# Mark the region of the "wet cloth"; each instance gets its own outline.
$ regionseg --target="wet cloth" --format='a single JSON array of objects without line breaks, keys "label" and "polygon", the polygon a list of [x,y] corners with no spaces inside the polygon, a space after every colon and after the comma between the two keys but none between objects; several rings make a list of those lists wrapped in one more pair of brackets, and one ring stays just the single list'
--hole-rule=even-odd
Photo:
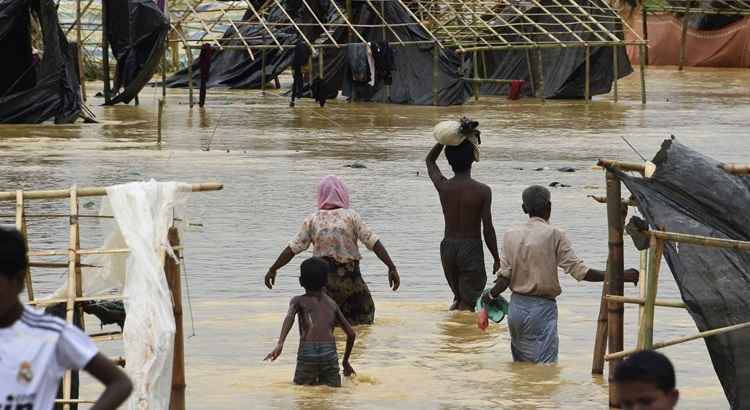
[{"label": "wet cloth", "polygon": [[367,284],[363,280],[360,269],[359,262],[355,262],[343,264],[337,262],[330,258],[325,258],[333,264],[336,268],[329,273],[326,288],[326,293],[337,303],[345,318],[353,325],[373,324],[374,320],[375,306]]},{"label": "wet cloth", "polygon": [[199,98],[199,106],[204,107],[207,91],[207,85],[209,81],[211,62],[213,56],[214,48],[209,44],[203,44],[198,58],[199,62],[200,75]]},{"label": "wet cloth", "polygon": [[388,85],[392,85],[392,72],[395,68],[395,63],[393,50],[387,41],[383,41],[374,43],[373,53],[375,68],[375,76],[377,81],[382,81],[383,84]]},{"label": "wet cloth", "polygon": [[318,209],[323,209],[330,210],[340,208],[350,208],[350,199],[348,189],[340,178],[332,175],[330,175],[322,178],[319,184],[317,196],[317,205]]},{"label": "wet cloth", "polygon": [[302,342],[299,347],[297,357],[297,363],[293,382],[298,385],[325,385],[333,387],[341,387],[340,370],[338,360],[338,356],[335,342]]},{"label": "wet cloth", "polygon": [[370,66],[371,52],[366,44],[356,43],[358,44],[351,44],[347,46],[347,57],[352,81],[356,83],[368,83],[371,78]]},{"label": "wet cloth", "polygon": [[559,341],[557,328],[558,312],[555,300],[546,298],[512,293],[508,315],[508,326],[511,336],[511,349],[514,361],[518,362],[551,363],[557,362]]},{"label": "wet cloth", "polygon": [[287,244],[295,255],[307,250],[311,244],[314,245],[313,255],[317,257],[329,257],[342,264],[357,262],[362,258],[358,246],[358,241],[363,243],[369,250],[373,249],[379,239],[356,211],[350,209],[341,208],[337,209],[327,210],[322,209],[306,218],[297,236]]},{"label": "wet cloth", "polygon": [[585,277],[589,269],[575,254],[570,241],[564,231],[551,225],[541,218],[531,217],[526,224],[512,228],[506,231],[503,237],[500,261],[501,267],[498,275],[510,279],[510,288],[513,292],[525,295],[538,296],[554,299],[561,293],[558,274],[558,266],[579,281]]},{"label": "wet cloth", "polygon": [[481,296],[486,284],[487,280],[483,254],[483,244],[481,239],[446,239],[441,242],[441,257],[444,273],[448,283],[454,295],[454,302],[462,302],[467,306],[474,307],[477,299]]},{"label": "wet cloth", "polygon": [[310,54],[310,50],[305,43],[300,42],[295,45],[292,62],[293,77],[293,81],[291,97],[291,101],[294,102],[295,98],[302,98],[304,93],[304,79],[302,71],[304,66],[309,63]]}]

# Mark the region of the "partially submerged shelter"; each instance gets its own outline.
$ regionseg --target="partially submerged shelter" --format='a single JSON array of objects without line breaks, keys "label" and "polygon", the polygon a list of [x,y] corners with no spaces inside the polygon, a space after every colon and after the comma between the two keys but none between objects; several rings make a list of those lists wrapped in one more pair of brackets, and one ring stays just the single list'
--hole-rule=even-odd
[{"label": "partially submerged shelter", "polygon": [[[746,205],[750,199],[750,167],[722,164],[671,139],[665,141],[651,163],[626,163],[604,159],[598,163],[606,168],[607,194],[606,200],[609,231],[609,258],[595,345],[593,373],[602,373],[605,358],[610,364],[610,375],[616,363],[624,357],[641,349],[657,349],[697,339],[704,339],[717,375],[732,409],[744,409],[750,405],[750,389],[747,376],[750,371],[750,290],[747,285],[750,279],[750,215]],[[642,250],[641,293],[639,298],[623,297],[623,223],[626,206],[635,206],[646,221],[632,218],[627,230],[638,249]],[[653,342],[655,307],[687,309],[700,333],[661,342]],[[623,343],[623,303],[641,305],[636,349],[625,350]],[[680,290],[681,301],[657,299],[657,290],[662,254]],[[621,199],[621,187],[623,183],[632,194],[631,199]],[[610,385],[610,404],[617,404],[615,387]],[[629,171],[639,172],[641,176],[628,175]]]},{"label": "partially submerged shelter", "polygon": [[[473,95],[503,93],[512,81],[525,81],[528,85],[524,93],[549,98],[585,98],[609,92],[616,80],[632,72],[623,47],[627,44],[639,46],[644,44],[616,11],[604,0],[531,0],[527,1],[409,0],[268,0],[261,4],[250,0],[192,5],[190,1],[182,0],[170,11],[174,26],[180,29],[179,40],[188,51],[189,67],[168,80],[169,87],[193,87],[201,79],[200,66],[191,52],[209,45],[214,48],[209,63],[202,66],[209,74],[202,77],[208,87],[261,88],[294,64],[295,49],[306,63],[302,69],[305,95],[317,94],[329,99],[340,92],[354,99],[383,102],[444,105],[461,104]],[[374,67],[370,79],[358,73],[367,65],[368,52],[373,54]],[[385,48],[387,57],[378,57]]]},{"label": "partially submerged shelter", "polygon": [[0,4],[0,51],[6,58],[2,66],[0,78],[0,123],[19,123],[36,124],[51,120],[57,123],[71,123],[82,116],[82,104],[76,65],[75,48],[70,46],[58,23],[56,6],[52,0],[2,0]]},{"label": "partially submerged shelter", "polygon": [[[676,65],[680,70],[684,66],[727,67],[750,67],[750,23],[750,2],[745,1],[725,0],[694,1],[689,0],[667,0],[663,1],[645,1],[629,20],[637,32],[649,43],[644,63],[652,65]],[[630,48],[629,54],[633,62],[640,62],[636,49]]]}]

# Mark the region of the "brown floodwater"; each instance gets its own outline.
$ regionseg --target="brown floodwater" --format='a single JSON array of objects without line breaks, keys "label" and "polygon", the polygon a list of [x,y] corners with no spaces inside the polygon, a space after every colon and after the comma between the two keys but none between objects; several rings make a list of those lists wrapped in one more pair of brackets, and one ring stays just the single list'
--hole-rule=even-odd
[{"label": "brown floodwater", "polygon": [[[226,187],[220,192],[192,195],[189,220],[203,225],[183,231],[195,334],[186,303],[188,408],[195,409],[357,409],[607,408],[607,380],[589,374],[601,286],[563,278],[559,303],[560,363],[550,366],[512,364],[506,324],[494,325],[485,333],[477,329],[472,314],[447,312],[451,297],[440,267],[439,248],[443,227],[439,201],[425,172],[423,159],[432,144],[431,127],[439,120],[467,115],[478,120],[483,131],[482,159],[473,175],[494,188],[493,218],[499,234],[512,225],[524,222],[519,196],[526,185],[559,182],[572,187],[553,189],[553,223],[567,229],[578,254],[594,267],[605,266],[607,234],[604,208],[585,196],[604,193],[604,175],[591,167],[599,157],[632,160],[639,158],[619,138],[625,135],[646,157],[655,154],[662,139],[672,134],[688,145],[723,161],[747,162],[750,91],[750,70],[688,70],[682,73],[672,68],[648,70],[648,105],[641,106],[637,74],[620,82],[620,103],[613,103],[610,96],[597,97],[593,102],[484,99],[461,106],[444,108],[334,102],[321,109],[306,99],[290,110],[286,99],[273,93],[264,97],[257,91],[210,91],[206,109],[188,108],[185,90],[168,90],[163,144],[156,145],[156,89],[143,90],[140,106],[99,107],[100,99],[88,98],[102,124],[86,125],[0,126],[0,189],[4,191],[115,184],[152,178],[190,182],[219,181]],[[325,174],[340,174],[351,188],[353,205],[379,234],[401,271],[403,288],[395,293],[387,289],[386,269],[369,253],[362,264],[377,305],[376,324],[359,328],[352,362],[359,376],[345,382],[341,390],[292,386],[297,335],[289,337],[284,354],[273,365],[260,361],[274,345],[289,298],[300,291],[296,277],[300,257],[281,272],[273,292],[263,288],[261,277],[313,207],[316,181]],[[663,350],[675,362],[682,409],[728,408],[703,342],[696,341]],[[656,311],[656,341],[694,333],[695,326],[685,310],[663,308]],[[67,234],[64,221],[34,221],[30,224],[31,245],[37,249],[65,248]],[[111,221],[87,219],[82,227],[83,246],[97,246]],[[39,270],[34,274],[37,291],[49,292],[61,283],[62,272]],[[635,346],[637,308],[626,308],[626,348]],[[660,278],[660,298],[679,297],[674,281],[666,270]],[[30,204],[34,210],[64,210],[63,201]],[[626,250],[626,265],[638,267],[638,255],[631,245]],[[121,354],[120,342],[108,342],[101,348],[112,356]],[[95,212],[99,199],[82,200],[84,212]],[[89,398],[100,390],[89,382],[83,391]],[[575,174],[556,171],[563,165],[577,168]],[[2,214],[13,213],[12,204],[2,204]],[[363,169],[345,167],[355,161],[367,166]],[[635,296],[639,291],[629,285],[625,294]]]}]

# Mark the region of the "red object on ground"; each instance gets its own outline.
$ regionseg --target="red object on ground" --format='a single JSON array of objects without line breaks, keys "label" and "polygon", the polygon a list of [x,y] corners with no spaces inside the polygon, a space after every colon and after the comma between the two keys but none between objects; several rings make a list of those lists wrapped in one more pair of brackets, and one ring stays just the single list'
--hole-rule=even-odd
[{"label": "red object on ground", "polygon": [[485,307],[478,313],[477,318],[477,325],[481,330],[485,331],[489,325],[488,312],[486,307]]},{"label": "red object on ground", "polygon": [[511,100],[516,100],[519,98],[521,90],[525,84],[525,80],[512,80],[511,83],[510,87],[508,91],[508,96],[507,98]]}]

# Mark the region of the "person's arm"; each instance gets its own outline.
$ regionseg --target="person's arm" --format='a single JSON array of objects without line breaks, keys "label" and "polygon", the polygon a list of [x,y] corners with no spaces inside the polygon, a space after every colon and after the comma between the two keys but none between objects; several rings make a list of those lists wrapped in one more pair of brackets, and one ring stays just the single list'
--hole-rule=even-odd
[{"label": "person's arm", "polygon": [[425,160],[429,175],[434,185],[438,187],[440,183],[446,180],[439,168],[436,162],[440,154],[443,151],[444,145],[437,143],[431,150],[428,154]]},{"label": "person's arm", "polygon": [[104,385],[105,389],[90,410],[114,410],[124,403],[130,395],[133,388],[132,383],[126,374],[121,370],[109,359],[101,354],[97,353],[84,368],[84,370]]},{"label": "person's arm", "polygon": [[[595,282],[603,282],[605,277],[605,272],[601,270],[593,269],[589,269],[582,281]],[[639,279],[640,272],[636,269],[630,268],[631,269],[626,269],[623,273],[624,282],[632,283],[637,284]]]},{"label": "person's arm", "polygon": [[336,310],[337,320],[347,337],[345,352],[343,357],[342,364],[344,375],[347,377],[356,374],[349,361],[356,337],[356,333],[337,305]]},{"label": "person's arm", "polygon": [[295,254],[288,245],[281,253],[273,265],[269,269],[265,276],[265,284],[267,288],[272,289],[275,284],[275,280],[277,275],[277,271],[286,265],[294,258]]},{"label": "person's arm", "polygon": [[264,361],[275,361],[280,355],[282,353],[285,340],[294,324],[295,318],[299,308],[298,299],[296,297],[291,300],[288,312],[284,320],[278,342],[274,350],[265,357]]},{"label": "person's arm", "polygon": [[398,290],[400,286],[400,277],[397,269],[395,265],[392,261],[386,249],[380,240],[378,240],[373,248],[373,251],[381,261],[385,264],[389,271],[388,272],[389,285],[392,289],[394,291]]},{"label": "person's arm", "polygon": [[483,233],[486,245],[493,257],[493,274],[497,274],[500,268],[500,259],[498,251],[496,234],[492,220],[491,210],[492,198],[492,193],[490,188],[486,187],[485,198],[482,209],[482,217]]}]

